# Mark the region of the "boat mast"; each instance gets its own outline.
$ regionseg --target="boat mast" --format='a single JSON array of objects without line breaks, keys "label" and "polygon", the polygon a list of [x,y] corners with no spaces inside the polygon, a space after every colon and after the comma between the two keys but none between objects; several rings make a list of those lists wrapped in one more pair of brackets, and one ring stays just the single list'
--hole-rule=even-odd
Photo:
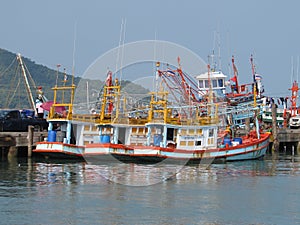
[{"label": "boat mast", "polygon": [[231,80],[235,82],[236,90],[238,94],[239,92],[239,88],[237,76],[238,72],[236,66],[234,62],[234,56],[232,56],[232,63],[234,74],[234,76]]},{"label": "boat mast", "polygon": [[31,90],[27,77],[27,76],[24,66],[21,55],[19,52],[17,55],[17,59],[21,68],[23,77],[24,77],[25,82],[26,90],[28,94],[29,101],[33,110],[35,111],[35,114],[37,114],[37,111],[35,105],[33,96]]},{"label": "boat mast", "polygon": [[295,80],[292,86],[292,88],[288,89],[292,91],[291,102],[292,106],[291,104],[291,115],[292,117],[297,115],[297,99],[299,87],[298,88],[298,84]]},{"label": "boat mast", "polygon": [[211,71],[210,64],[207,65],[208,75],[208,83],[209,87],[208,92],[208,107],[207,112],[208,110],[208,117],[211,113],[211,106],[213,102],[212,100],[213,98],[212,87],[211,85],[210,72]]},{"label": "boat mast", "polygon": [[256,107],[256,86],[255,71],[255,67],[253,62],[253,58],[252,53],[250,59],[252,69],[253,81],[253,87],[254,103],[254,107]]}]

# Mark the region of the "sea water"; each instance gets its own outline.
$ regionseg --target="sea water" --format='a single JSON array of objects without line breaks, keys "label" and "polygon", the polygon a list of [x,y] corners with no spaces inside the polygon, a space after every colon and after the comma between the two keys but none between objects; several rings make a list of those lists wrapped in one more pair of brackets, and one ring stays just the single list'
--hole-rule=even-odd
[{"label": "sea water", "polygon": [[146,165],[126,164],[119,162],[100,162],[96,165],[79,162],[71,162],[49,161],[35,157],[31,159],[23,158],[2,159],[0,163],[0,224],[145,224],[261,224],[300,224],[300,156],[287,154],[269,154],[262,160],[258,160],[226,163],[222,164],[204,164],[188,166],[169,164]]}]

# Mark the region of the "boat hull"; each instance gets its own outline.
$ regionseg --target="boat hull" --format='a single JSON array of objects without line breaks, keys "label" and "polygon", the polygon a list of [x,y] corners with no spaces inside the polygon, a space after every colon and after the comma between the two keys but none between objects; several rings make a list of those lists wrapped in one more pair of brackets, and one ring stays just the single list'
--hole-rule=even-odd
[{"label": "boat hull", "polygon": [[64,159],[83,160],[83,158],[84,146],[80,146],[62,143],[60,142],[38,142],[36,147],[37,148],[32,151],[35,153],[37,153],[44,156],[48,158],[60,159]]},{"label": "boat hull", "polygon": [[158,163],[164,161],[167,163],[193,163],[191,164],[219,162],[248,160],[261,158],[265,155],[269,145],[269,134],[263,134],[260,139],[254,138],[256,139],[251,138],[243,139],[243,143],[233,146],[226,146],[222,148],[210,149],[200,149],[191,150],[172,148],[166,148],[155,146],[127,146],[120,144],[107,143],[103,144],[96,143],[83,146],[72,145],[56,142],[41,142],[37,144],[37,147],[34,152],[53,158],[79,159],[83,159],[88,162],[93,163],[99,163],[105,161],[115,161],[141,163]]},{"label": "boat hull", "polygon": [[134,147],[134,155],[130,156],[136,158],[138,162],[157,163],[167,159],[166,163],[173,162],[184,161],[187,163],[209,163],[219,161],[223,162],[228,161],[234,161],[249,160],[261,158],[265,155],[267,150],[269,146],[269,135],[267,134],[260,139],[249,139],[244,141],[246,143],[235,146],[214,149],[204,150],[188,150],[168,148],[145,146]]}]

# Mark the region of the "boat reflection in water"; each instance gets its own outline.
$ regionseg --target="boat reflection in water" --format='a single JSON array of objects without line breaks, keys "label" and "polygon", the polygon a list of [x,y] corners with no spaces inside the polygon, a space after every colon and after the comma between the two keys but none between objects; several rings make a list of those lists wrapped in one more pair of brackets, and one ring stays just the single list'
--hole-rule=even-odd
[{"label": "boat reflection in water", "polygon": [[[6,224],[73,224],[204,224],[295,224],[300,222],[299,211],[298,191],[300,172],[300,160],[299,155],[276,155],[266,155],[265,160],[256,160],[205,165],[193,165],[181,167],[175,164],[153,165],[140,165],[132,163],[103,162],[96,165],[79,162],[48,160],[42,158],[2,160],[0,170],[1,177],[0,186],[0,204],[6,208],[0,212],[1,218],[5,218]],[[232,213],[232,209],[239,208],[239,214]],[[16,213],[17,209],[23,213]]]},{"label": "boat reflection in water", "polygon": [[95,164],[91,164],[84,162],[77,163],[63,162],[60,160],[47,160],[48,163],[38,162],[30,166],[36,170],[35,174],[39,174],[40,178],[42,173],[44,179],[39,179],[40,184],[51,182],[63,183],[74,182],[89,184],[98,184],[113,183],[134,186],[145,186],[167,182],[184,183],[196,182],[197,183],[205,183],[216,182],[221,179],[236,177],[263,176],[275,176],[280,174],[300,175],[299,156],[290,156],[294,162],[287,160],[283,160],[288,156],[276,155],[267,155],[265,160],[245,161],[216,164],[208,164],[204,163],[196,165],[183,165],[163,163],[153,164],[122,163],[117,161],[103,162]]}]

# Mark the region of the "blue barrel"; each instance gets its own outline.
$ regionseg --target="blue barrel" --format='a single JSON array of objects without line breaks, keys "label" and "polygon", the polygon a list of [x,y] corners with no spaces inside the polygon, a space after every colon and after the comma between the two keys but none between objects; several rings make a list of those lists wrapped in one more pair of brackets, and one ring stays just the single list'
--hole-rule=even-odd
[{"label": "blue barrel", "polygon": [[242,139],[243,138],[238,137],[234,138],[234,141],[240,143],[238,144],[242,144]]},{"label": "blue barrel", "polygon": [[100,143],[110,143],[110,135],[100,135]]},{"label": "blue barrel", "polygon": [[163,139],[161,134],[155,134],[154,137],[153,142],[154,146],[160,146],[161,141],[162,143],[162,139]]},{"label": "blue barrel", "polygon": [[224,145],[226,146],[228,143],[228,146],[232,146],[232,143],[230,138],[224,138]]},{"label": "blue barrel", "polygon": [[48,142],[56,142],[56,131],[52,130],[49,130],[48,133]]}]

